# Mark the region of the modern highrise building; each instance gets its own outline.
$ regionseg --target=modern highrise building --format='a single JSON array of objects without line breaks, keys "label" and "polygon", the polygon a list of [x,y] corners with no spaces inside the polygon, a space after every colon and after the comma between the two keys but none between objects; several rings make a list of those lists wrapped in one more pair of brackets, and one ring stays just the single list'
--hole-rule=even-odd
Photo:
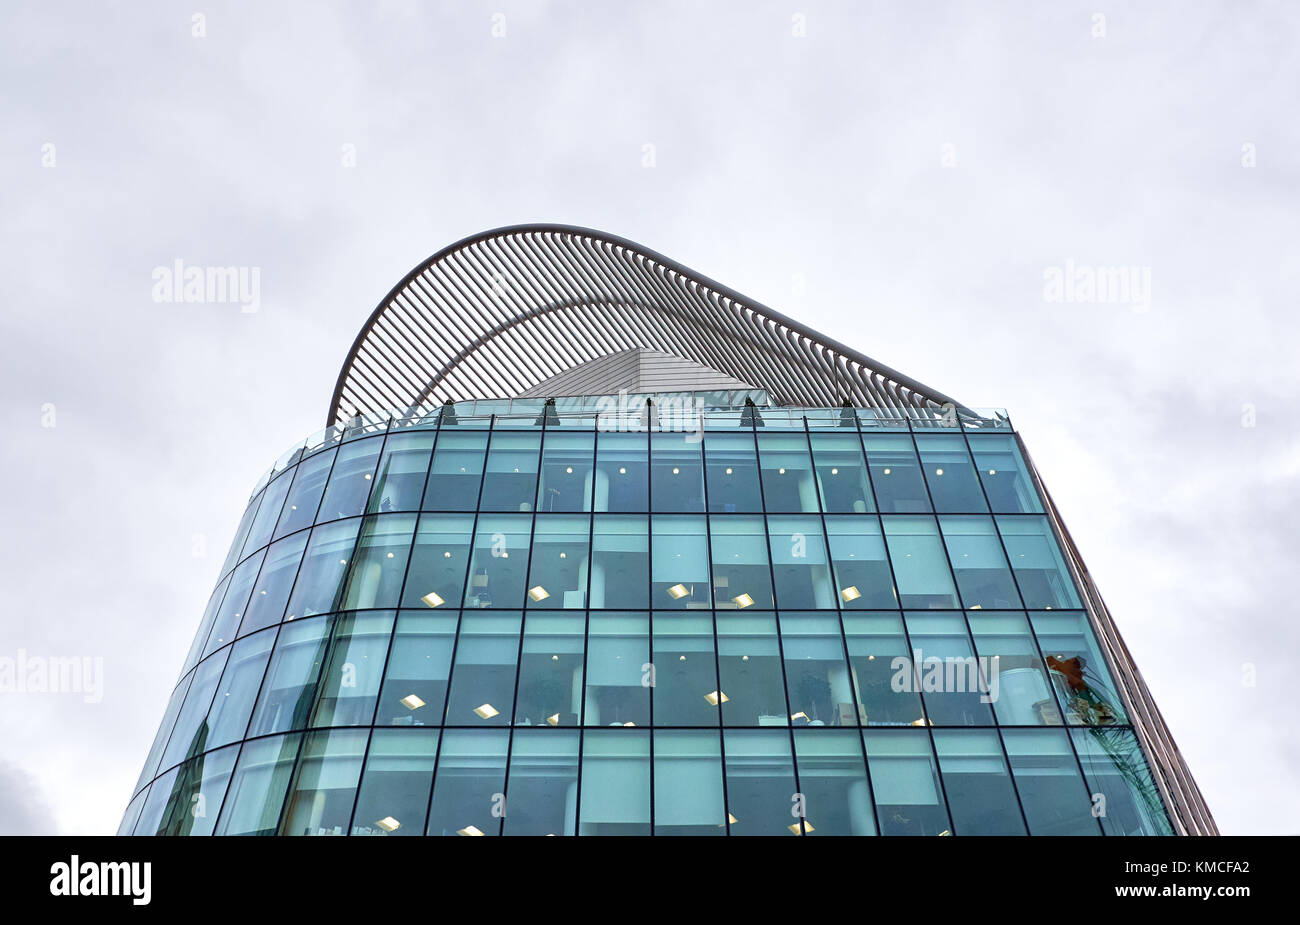
[{"label": "modern highrise building", "polygon": [[1007,414],[966,406],[636,244],[572,226],[525,226],[492,231],[457,243],[417,267],[384,298],[349,350],[321,432],[293,446],[256,485],[125,815],[120,833],[434,835],[1211,834],[1216,825]]}]

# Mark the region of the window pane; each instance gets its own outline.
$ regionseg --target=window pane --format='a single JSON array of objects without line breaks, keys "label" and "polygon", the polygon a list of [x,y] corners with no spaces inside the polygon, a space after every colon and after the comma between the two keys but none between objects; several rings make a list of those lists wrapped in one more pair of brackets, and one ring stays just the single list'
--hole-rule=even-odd
[{"label": "window pane", "polygon": [[365,730],[333,730],[308,734],[298,764],[280,834],[317,836],[344,835],[348,832],[368,734]]},{"label": "window pane", "polygon": [[1092,815],[1093,804],[1079,772],[1079,767],[1064,729],[1004,729],[1003,739],[1021,803],[1032,835],[1100,835],[1101,831],[1098,822]]},{"label": "window pane", "polygon": [[850,660],[859,700],[858,717],[862,724],[880,726],[925,725],[925,720],[920,694],[910,680],[912,655],[901,617],[896,613],[870,614],[846,614],[842,617]]},{"label": "window pane", "polygon": [[198,629],[186,658],[181,674],[183,676],[199,661],[230,582],[234,575],[229,575],[217,585],[210,597]]},{"label": "window pane", "polygon": [[942,726],[972,726],[993,725],[994,721],[989,703],[991,696],[986,685],[987,668],[975,657],[963,617],[959,614],[942,614],[910,612],[905,615],[906,627],[917,663],[913,665],[912,684],[919,684],[927,714],[932,724]]},{"label": "window pane", "polygon": [[218,612],[204,650],[204,657],[233,640],[242,619],[261,566],[265,553],[258,553],[244,561],[233,573],[227,592]]},{"label": "window pane", "polygon": [[215,835],[275,835],[302,734],[294,734],[250,741],[244,745],[219,818]]},{"label": "window pane", "polygon": [[383,442],[382,438],[375,437],[344,444],[339,451],[317,517],[318,523],[361,514],[365,511],[373,480],[373,476]]},{"label": "window pane", "polygon": [[296,469],[288,497],[280,513],[274,535],[277,539],[313,525],[337,451],[332,449],[303,461]]},{"label": "window pane", "polygon": [[509,730],[491,731],[446,730],[443,734],[426,834],[438,836],[495,836],[500,834],[501,813],[504,808],[505,775]]},{"label": "window pane", "polygon": [[1104,813],[1098,817],[1104,832],[1109,835],[1173,835],[1162,800],[1133,732],[1128,729],[1071,729],[1071,734],[1080,759],[1088,786],[1095,802],[1100,794],[1104,799]]},{"label": "window pane", "polygon": [[1086,617],[1082,612],[1039,612],[1030,616],[1054,688],[1064,708],[1066,723],[1072,725],[1108,725],[1127,722],[1122,702]]},{"label": "window pane", "polygon": [[661,731],[654,732],[654,793],[655,835],[725,835],[726,831],[720,741],[718,731]]},{"label": "window pane", "polygon": [[762,517],[716,515],[710,518],[711,548],[716,607],[720,609],[744,609],[748,608],[769,609],[773,607],[771,576],[764,525]]},{"label": "window pane", "polygon": [[236,534],[219,573],[223,575],[227,574],[239,559],[248,534],[264,496],[264,492],[253,498],[246,508],[237,527]]},{"label": "window pane", "polygon": [[521,608],[524,602],[532,517],[526,515],[479,515],[465,603],[466,607]]},{"label": "window pane", "polygon": [[310,724],[315,727],[354,725],[371,725],[394,622],[393,612],[370,612],[358,614],[342,614],[336,620],[327,666],[321,675],[318,698]]},{"label": "window pane", "polygon": [[718,651],[721,709],[724,724],[735,726],[787,726],[789,721],[775,615],[770,613],[730,614],[718,613],[717,617]]},{"label": "window pane", "polygon": [[375,724],[379,726],[413,726],[438,725],[444,713],[457,621],[457,612],[424,613],[417,611],[402,611],[399,616],[379,700]]},{"label": "window pane", "polygon": [[464,612],[457,642],[445,723],[449,725],[509,725],[513,708],[522,615],[518,613],[480,613]]},{"label": "window pane", "polygon": [[651,435],[652,461],[651,498],[654,511],[695,513],[704,511],[703,472],[701,446],[698,435],[675,433],[655,433]]},{"label": "window pane", "polygon": [[730,434],[710,433],[705,442],[709,510],[713,512],[732,513],[762,513],[763,507],[756,447],[752,432]]},{"label": "window pane", "polygon": [[398,836],[419,836],[424,832],[438,742],[438,731],[433,729],[376,729],[372,736],[351,825],[351,835]]},{"label": "window pane", "polygon": [[595,433],[567,432],[547,432],[544,444],[538,510],[546,512],[575,512],[592,510]]},{"label": "window pane", "polygon": [[484,481],[479,509],[485,511],[532,512],[536,494],[541,434],[534,432],[494,431],[489,446]]},{"label": "window pane", "polygon": [[238,635],[243,636],[277,624],[283,619],[287,601],[294,583],[309,535],[305,530],[297,535],[275,542],[268,550],[239,627]]},{"label": "window pane", "polygon": [[870,474],[880,511],[884,513],[925,513],[931,510],[929,498],[922,477],[911,438],[904,435],[863,435],[863,441],[869,463]]},{"label": "window pane", "polygon": [[777,605],[784,609],[836,609],[836,593],[833,586],[821,518],[805,516],[776,516],[767,518],[773,571],[775,579]]},{"label": "window pane", "polygon": [[991,730],[935,730],[933,734],[945,791],[955,831],[959,835],[1023,835],[1027,833],[997,733]]},{"label": "window pane", "polygon": [[516,729],[512,744],[508,784],[507,812],[505,816],[503,834],[510,836],[575,835],[579,749],[579,737],[576,731],[558,731],[534,729]]},{"label": "window pane", "polygon": [[655,667],[653,694],[655,724],[667,726],[717,726],[719,722],[718,684],[714,646],[713,619],[711,614],[693,615],[658,614],[653,619],[653,663]]},{"label": "window pane", "polygon": [[449,430],[444,428],[438,435],[422,504],[423,511],[473,511],[477,506],[486,450],[487,434]]},{"label": "window pane", "polygon": [[652,517],[652,606],[657,609],[709,609],[711,605],[708,543],[704,517],[662,516]]},{"label": "window pane", "polygon": [[538,515],[535,522],[526,605],[530,608],[551,609],[581,609],[585,607],[588,581],[588,553],[590,522],[589,515]]},{"label": "window pane", "polygon": [[277,641],[250,728],[250,737],[304,728],[315,696],[316,686],[329,641],[332,617],[298,622],[283,627]]},{"label": "window pane", "polygon": [[649,586],[647,571],[649,540],[648,519],[644,516],[622,515],[596,516],[594,521],[593,558],[590,593],[592,608],[631,609],[643,609],[649,606],[648,592]]},{"label": "window pane", "polygon": [[244,638],[234,645],[217,689],[208,718],[208,734],[207,747],[212,748],[228,744],[244,738],[276,636],[276,630],[267,630]]},{"label": "window pane", "polygon": [[592,730],[585,734],[583,744],[579,835],[650,835],[650,762],[649,731],[636,729],[614,730]]},{"label": "window pane", "polygon": [[184,703],[189,688],[195,676],[191,674],[183,678],[173,692],[135,788],[138,792],[156,776],[163,752],[169,740],[178,715]]},{"label": "window pane", "polygon": [[368,513],[384,513],[398,511],[415,511],[420,509],[435,434],[428,432],[409,432],[400,434],[391,434],[386,441],[374,480],[375,484],[367,508]]},{"label": "window pane", "polygon": [[981,611],[968,613],[968,621],[977,652],[990,670],[988,675],[993,705],[999,725],[1061,725],[1061,715],[1024,612],[991,612]]},{"label": "window pane", "polygon": [[1046,518],[1023,516],[998,516],[996,520],[1027,609],[1068,609],[1081,607],[1073,583]]},{"label": "window pane", "polygon": [[827,513],[867,513],[875,510],[867,469],[858,435],[854,434],[813,434],[810,439],[823,508]]},{"label": "window pane", "polygon": [[282,474],[273,481],[263,493],[263,499],[244,545],[244,557],[269,543],[293,480],[294,472],[288,472]]},{"label": "window pane", "polygon": [[898,603],[880,525],[876,518],[826,516],[824,520],[835,577],[836,593],[842,607],[849,609],[876,609],[897,607]]},{"label": "window pane", "polygon": [[848,730],[818,731],[796,730],[794,734],[800,788],[805,798],[806,818],[810,835],[866,836],[876,834],[873,802],[865,768],[861,739],[856,732]]},{"label": "window pane", "polygon": [[170,768],[208,749],[207,740],[208,734],[207,717],[230,649],[201,663],[196,670],[183,707],[179,714],[172,735],[164,752],[160,768]]},{"label": "window pane", "polygon": [[967,439],[990,505],[995,513],[1042,513],[1042,507],[1013,436],[1009,435],[969,435]]},{"label": "window pane", "polygon": [[648,618],[645,613],[629,612],[625,613],[594,613],[590,614],[587,665],[587,680],[584,723],[588,726],[649,726],[649,672],[645,666],[649,663]]},{"label": "window pane", "polygon": [[1020,597],[1008,566],[1002,545],[991,518],[971,516],[940,516],[939,523],[965,608],[1019,608]]},{"label": "window pane", "polygon": [[928,733],[924,730],[863,730],[880,831],[883,836],[937,836],[951,833],[949,818],[941,796],[942,792]]},{"label": "window pane", "polygon": [[416,514],[397,514],[365,517],[344,592],[342,607],[348,610],[393,607],[397,606],[404,579],[416,522]]},{"label": "window pane", "polygon": [[522,657],[520,663],[515,725],[530,726],[576,726],[579,722],[582,703],[585,630],[585,616],[531,611],[526,617]]},{"label": "window pane", "polygon": [[154,836],[165,826],[164,815],[170,802],[176,781],[179,769],[173,769],[160,777],[153,783],[143,804],[139,818],[133,834],[140,836]]},{"label": "window pane", "polygon": [[356,542],[359,519],[314,527],[287,610],[287,619],[291,620],[339,610],[342,600],[343,587]]},{"label": "window pane", "polygon": [[806,434],[796,433],[758,434],[758,442],[761,464],[762,483],[767,512],[819,512],[819,504],[816,482],[814,478]]},{"label": "window pane", "polygon": [[402,599],[403,607],[460,607],[465,586],[473,526],[473,514],[425,514],[420,516]]},{"label": "window pane", "polygon": [[988,510],[983,493],[964,439],[961,435],[916,435],[916,442],[922,466],[936,512],[944,513],[983,513]]},{"label": "window pane", "polygon": [[730,834],[760,836],[804,834],[797,808],[793,762],[790,751],[790,738],[787,730],[733,730],[724,731],[724,746],[728,810],[730,814]]},{"label": "window pane", "polygon": [[644,512],[648,510],[648,466],[647,435],[634,433],[599,433],[597,448],[597,473],[594,489],[594,509],[598,511],[621,512]]},{"label": "window pane", "polygon": [[959,606],[947,559],[935,521],[929,517],[885,517],[882,522],[891,561],[898,586],[899,600],[904,608],[955,608]]},{"label": "window pane", "polygon": [[237,745],[196,757],[180,768],[172,786],[166,807],[157,834],[173,836],[206,836],[212,833],[239,750]]},{"label": "window pane", "polygon": [[800,613],[783,612],[780,616],[780,627],[792,721],[796,726],[856,726],[858,722],[852,686],[837,614]]}]

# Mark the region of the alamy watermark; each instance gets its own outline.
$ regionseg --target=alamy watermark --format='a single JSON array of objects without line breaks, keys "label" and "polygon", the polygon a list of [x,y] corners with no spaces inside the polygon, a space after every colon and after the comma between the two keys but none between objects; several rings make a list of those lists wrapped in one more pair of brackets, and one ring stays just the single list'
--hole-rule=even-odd
[{"label": "alamy watermark", "polygon": [[891,687],[894,692],[915,693],[979,693],[981,703],[997,703],[1000,686],[1000,656],[925,656],[920,648],[915,648],[911,657],[897,656],[891,662]]},{"label": "alamy watermark", "polygon": [[1063,266],[1049,266],[1043,269],[1043,300],[1049,303],[1126,304],[1144,312],[1151,304],[1152,267],[1144,265],[1121,266],[1076,264],[1072,259],[1067,259]]},{"label": "alamy watermark", "polygon": [[260,266],[202,266],[186,265],[177,257],[170,266],[156,266],[152,272],[153,285],[152,294],[153,301],[159,303],[191,303],[198,304],[215,303],[238,304],[242,313],[256,313],[260,306]]},{"label": "alamy watermark", "polygon": [[99,656],[91,657],[45,656],[31,655],[24,649],[19,649],[15,656],[0,656],[0,694],[81,694],[85,703],[100,703],[103,697],[103,659]]}]

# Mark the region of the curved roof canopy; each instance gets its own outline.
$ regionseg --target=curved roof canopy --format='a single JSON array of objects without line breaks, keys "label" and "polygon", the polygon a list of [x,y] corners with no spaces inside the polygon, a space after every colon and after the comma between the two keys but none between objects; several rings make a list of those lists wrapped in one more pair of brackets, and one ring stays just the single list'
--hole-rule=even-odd
[{"label": "curved roof canopy", "polygon": [[512,226],[477,234],[445,248],[412,270],[380,303],[357,336],[337,380],[326,423],[341,423],[366,412],[431,410],[449,400],[535,395],[544,382],[599,358],[628,351],[655,351],[679,357],[767,391],[776,404],[815,407],[838,406],[844,402],[920,418],[933,417],[948,403],[964,413],[968,410],[942,394],[655,252],[617,236],[574,226],[540,224]]}]

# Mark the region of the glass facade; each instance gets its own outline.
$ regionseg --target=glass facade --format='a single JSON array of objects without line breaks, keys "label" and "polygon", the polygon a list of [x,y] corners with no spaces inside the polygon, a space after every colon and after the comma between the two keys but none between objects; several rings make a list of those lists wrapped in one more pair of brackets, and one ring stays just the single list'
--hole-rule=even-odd
[{"label": "glass facade", "polygon": [[243,518],[120,829],[120,834],[451,835],[795,835],[1170,834],[1172,828],[1038,493],[1005,417],[981,428],[924,426],[867,410],[733,407],[717,395],[696,431],[604,430],[593,399],[477,401],[419,419],[372,417],[325,431],[285,455],[259,485]]}]

